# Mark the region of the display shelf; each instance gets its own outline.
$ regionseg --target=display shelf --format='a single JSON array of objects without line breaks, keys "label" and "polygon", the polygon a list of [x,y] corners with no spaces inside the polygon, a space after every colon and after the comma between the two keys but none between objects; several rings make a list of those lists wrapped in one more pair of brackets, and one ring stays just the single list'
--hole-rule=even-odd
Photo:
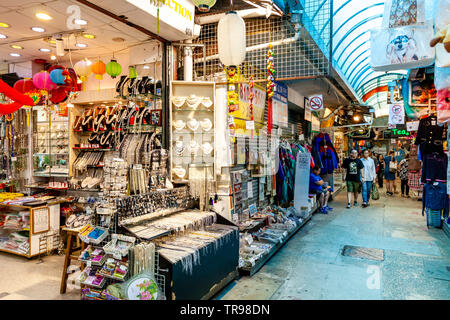
[{"label": "display shelf", "polygon": [[240,274],[243,275],[247,275],[252,276],[262,268],[265,264],[268,261],[289,241],[291,237],[295,235],[307,222],[311,219],[312,215],[308,215],[310,216],[306,219],[292,231],[286,237],[283,242],[275,244],[269,252],[262,258],[258,260],[257,261],[254,266],[250,267],[245,267],[239,268]]},{"label": "display shelf", "polygon": [[[60,219],[60,202],[50,203],[46,205],[31,206],[0,203],[0,207],[18,211],[29,211],[30,223],[28,227],[28,238],[29,248],[26,254],[19,251],[4,248],[0,247],[0,252],[5,252],[29,258],[36,256],[45,252],[47,252],[47,248],[43,249],[40,246],[41,237],[54,234],[55,231],[59,233]],[[52,250],[57,248],[57,243],[52,242]],[[41,219],[47,215],[45,215],[45,209],[47,209],[48,215],[46,219]],[[35,219],[35,214],[40,214],[39,219]],[[44,213],[40,211],[44,209]]]}]

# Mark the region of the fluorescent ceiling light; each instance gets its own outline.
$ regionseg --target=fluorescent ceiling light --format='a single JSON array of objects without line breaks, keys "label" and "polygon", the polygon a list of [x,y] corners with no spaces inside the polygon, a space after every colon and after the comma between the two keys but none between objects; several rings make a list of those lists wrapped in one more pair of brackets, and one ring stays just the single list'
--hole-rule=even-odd
[{"label": "fluorescent ceiling light", "polygon": [[21,55],[17,53],[10,53],[10,56],[15,57],[20,57]]},{"label": "fluorescent ceiling light", "polygon": [[41,27],[32,27],[31,30],[37,32],[41,33],[46,31],[45,30],[45,29]]},{"label": "fluorescent ceiling light", "polygon": [[8,37],[6,35],[2,34],[0,34],[0,39],[5,39]]},{"label": "fluorescent ceiling light", "polygon": [[74,20],[74,23],[80,25],[86,25],[89,23],[85,20],[81,19],[78,19]]},{"label": "fluorescent ceiling light", "polygon": [[11,45],[11,48],[21,50],[23,49],[23,47],[19,45]]},{"label": "fluorescent ceiling light", "polygon": [[51,52],[51,50],[47,48],[43,48],[39,49],[41,52]]},{"label": "fluorescent ceiling light", "polygon": [[77,43],[76,46],[81,48],[85,48],[89,45],[82,43]]},{"label": "fluorescent ceiling light", "polygon": [[7,28],[11,27],[10,26],[9,24],[2,22],[0,22],[0,27]]},{"label": "fluorescent ceiling light", "polygon": [[52,20],[54,18],[52,17],[46,13],[42,12],[39,12],[34,15],[38,18],[38,19],[48,21],[48,20]]}]

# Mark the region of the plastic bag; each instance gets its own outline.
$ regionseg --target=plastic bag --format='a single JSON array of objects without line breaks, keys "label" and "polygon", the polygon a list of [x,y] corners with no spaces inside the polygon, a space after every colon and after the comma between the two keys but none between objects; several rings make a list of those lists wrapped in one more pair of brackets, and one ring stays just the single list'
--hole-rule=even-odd
[{"label": "plastic bag", "polygon": [[426,19],[425,12],[425,0],[386,0],[384,7],[384,12],[382,26],[385,28],[392,28],[423,23],[424,23]]},{"label": "plastic bag", "polygon": [[372,186],[372,200],[379,200],[380,196],[379,195],[378,186],[377,188],[376,183],[373,183]]},{"label": "plastic bag", "polygon": [[425,25],[407,26],[395,28],[389,28],[375,29],[371,30],[371,66],[376,71],[385,71],[416,68],[423,67],[431,65],[434,61],[435,49],[429,46],[429,41],[433,36],[434,31],[431,22]]}]

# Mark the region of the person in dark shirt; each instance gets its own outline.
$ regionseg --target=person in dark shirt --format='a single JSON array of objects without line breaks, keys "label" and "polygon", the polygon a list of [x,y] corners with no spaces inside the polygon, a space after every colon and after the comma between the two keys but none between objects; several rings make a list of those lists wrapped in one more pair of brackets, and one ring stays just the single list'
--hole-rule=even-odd
[{"label": "person in dark shirt", "polygon": [[354,202],[353,204],[355,208],[357,205],[358,194],[361,187],[361,170],[364,170],[364,166],[361,160],[357,158],[358,152],[353,149],[350,154],[349,158],[346,158],[343,163],[343,168],[346,174],[345,181],[346,179],[347,192],[347,196],[348,202],[347,209],[351,208],[351,204],[352,192],[354,196]]},{"label": "person in dark shirt", "polygon": [[328,201],[330,194],[330,186],[325,182],[323,180],[320,176],[320,171],[321,171],[320,167],[316,166],[311,170],[309,184],[309,193],[318,195],[319,206],[320,208],[320,212],[325,214],[334,209],[328,206]]}]

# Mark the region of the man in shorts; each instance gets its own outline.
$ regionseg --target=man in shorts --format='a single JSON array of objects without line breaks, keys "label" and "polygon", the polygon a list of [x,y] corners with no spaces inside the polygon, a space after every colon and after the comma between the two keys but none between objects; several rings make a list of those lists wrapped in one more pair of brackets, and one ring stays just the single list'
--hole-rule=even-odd
[{"label": "man in shorts", "polygon": [[318,195],[318,199],[320,210],[320,212],[325,214],[334,209],[328,206],[328,201],[330,194],[328,183],[323,181],[323,180],[320,176],[320,167],[316,166],[311,170],[310,176],[309,187],[309,193]]},{"label": "man in shorts", "polygon": [[358,157],[358,152],[353,149],[350,154],[349,158],[346,158],[343,163],[343,168],[346,174],[345,181],[346,179],[347,193],[347,197],[348,201],[347,208],[349,209],[351,208],[351,204],[352,192],[354,196],[353,203],[354,207],[358,206],[357,205],[357,200],[359,191],[361,187],[361,175],[362,177],[361,171],[364,170],[364,166],[362,162]]}]

